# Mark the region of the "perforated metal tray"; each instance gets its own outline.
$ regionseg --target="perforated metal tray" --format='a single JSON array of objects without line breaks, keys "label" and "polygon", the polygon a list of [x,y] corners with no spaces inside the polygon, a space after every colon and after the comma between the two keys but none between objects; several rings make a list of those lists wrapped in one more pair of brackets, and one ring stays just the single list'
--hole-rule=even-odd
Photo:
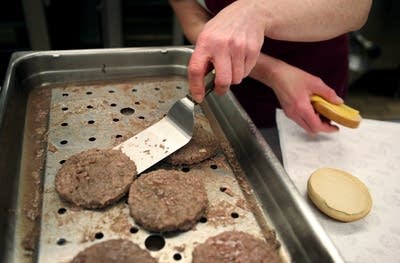
[{"label": "perforated metal tray", "polygon": [[[119,237],[130,239],[162,262],[190,262],[193,247],[207,238],[227,230],[241,230],[259,237],[271,238],[271,229],[275,231],[281,244],[280,252],[284,261],[309,262],[322,261],[327,262],[340,261],[341,257],[296,190],[263,138],[231,94],[222,97],[210,96],[198,112],[205,115],[210,123],[210,128],[220,140],[221,150],[217,156],[198,165],[176,168],[197,173],[204,178],[210,204],[208,212],[191,231],[172,233],[150,233],[138,226],[129,215],[129,209],[124,199],[107,209],[95,211],[77,209],[60,199],[54,188],[54,177],[63,162],[72,154],[94,147],[105,148],[112,147],[160,119],[176,99],[183,97],[187,93],[186,66],[192,50],[185,47],[63,51],[18,53],[12,58],[0,99],[0,121],[1,213],[0,235],[7,237],[0,244],[0,258],[7,262],[67,262],[81,250],[97,242]],[[153,170],[167,165],[159,163]]]}]

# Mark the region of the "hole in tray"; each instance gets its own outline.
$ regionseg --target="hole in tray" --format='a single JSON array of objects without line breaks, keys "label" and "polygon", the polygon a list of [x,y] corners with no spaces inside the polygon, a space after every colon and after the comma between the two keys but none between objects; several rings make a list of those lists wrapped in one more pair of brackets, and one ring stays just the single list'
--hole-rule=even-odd
[{"label": "hole in tray", "polygon": [[67,140],[63,140],[59,142],[61,143],[60,144],[64,145],[68,143],[68,141]]},{"label": "hole in tray", "polygon": [[114,90],[110,90],[107,92],[111,93],[115,93],[115,91]]},{"label": "hole in tray", "polygon": [[161,100],[157,101],[161,104],[166,102],[164,100]]},{"label": "hole in tray", "polygon": [[190,168],[188,167],[184,167],[180,170],[184,172],[189,172],[190,170]]},{"label": "hole in tray", "polygon": [[61,160],[60,163],[61,164],[65,163],[65,160]]},{"label": "hole in tray", "polygon": [[87,140],[94,142],[92,141],[96,141],[96,138],[94,137],[91,137]]},{"label": "hole in tray", "polygon": [[68,107],[62,107],[62,111],[67,111],[68,109]]},{"label": "hole in tray", "polygon": [[118,122],[120,120],[117,118],[113,118],[114,123],[115,122]]},{"label": "hole in tray", "polygon": [[213,164],[209,166],[211,167],[209,168],[213,169],[217,169],[219,167],[217,165]]},{"label": "hole in tray", "polygon": [[220,187],[220,191],[223,192],[224,192],[228,189],[225,187]]},{"label": "hole in tray", "polygon": [[133,88],[132,91],[133,92],[137,92],[137,89]]},{"label": "hole in tray", "polygon": [[130,233],[134,234],[138,232],[140,230],[136,227],[134,226],[130,228]]},{"label": "hole in tray", "polygon": [[181,254],[180,253],[176,253],[173,255],[173,259],[177,261],[181,260],[182,258]]},{"label": "hole in tray", "polygon": [[115,103],[111,103],[110,106],[112,107],[116,107],[118,105]]},{"label": "hole in tray", "polygon": [[158,251],[162,249],[165,245],[165,241],[163,237],[159,235],[151,235],[146,238],[145,243],[146,248],[151,251]]},{"label": "hole in tray", "polygon": [[201,217],[199,220],[199,222],[204,223],[208,222],[207,221],[207,218],[205,217]]},{"label": "hole in tray", "polygon": [[61,215],[66,213],[67,209],[65,208],[62,208],[58,209],[58,214],[60,214]]},{"label": "hole in tray", "polygon": [[88,109],[92,109],[94,107],[92,105],[88,105],[87,107]]},{"label": "hole in tray", "polygon": [[97,232],[95,235],[95,238],[98,239],[102,239],[104,236],[105,235],[101,232]]},{"label": "hole in tray", "polygon": [[145,117],[144,116],[140,116],[137,118],[141,119],[145,119]]},{"label": "hole in tray", "polygon": [[64,245],[65,245],[67,241],[66,240],[65,238],[59,238],[57,241],[57,245],[61,245],[59,246]]},{"label": "hole in tray", "polygon": [[122,135],[119,134],[114,137],[116,138],[122,138]]},{"label": "hole in tray", "polygon": [[176,86],[176,89],[182,89],[182,87],[178,86]]},{"label": "hole in tray", "polygon": [[67,93],[64,93],[61,95],[65,97],[68,96],[70,95]]},{"label": "hole in tray", "polygon": [[135,102],[136,105],[140,105],[140,102],[136,101],[138,102]]},{"label": "hole in tray", "polygon": [[67,124],[69,123],[61,123],[61,126],[65,126],[64,127],[69,125]]},{"label": "hole in tray", "polygon": [[135,111],[135,110],[129,107],[125,108],[123,108],[120,110],[121,114],[126,115],[132,115]]},{"label": "hole in tray", "polygon": [[89,119],[88,124],[94,124],[96,122],[94,120],[90,120]]},{"label": "hole in tray", "polygon": [[89,91],[87,91],[86,94],[89,95],[93,94],[93,92]]},{"label": "hole in tray", "polygon": [[155,87],[154,90],[159,91],[160,89],[161,88]]},{"label": "hole in tray", "polygon": [[232,218],[239,218],[239,214],[235,212],[232,212],[231,215]]}]

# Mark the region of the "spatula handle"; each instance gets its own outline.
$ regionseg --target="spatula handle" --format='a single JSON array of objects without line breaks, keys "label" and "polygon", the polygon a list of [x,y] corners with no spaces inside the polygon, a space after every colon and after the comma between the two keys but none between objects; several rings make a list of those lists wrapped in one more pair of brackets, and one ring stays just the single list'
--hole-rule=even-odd
[{"label": "spatula handle", "polygon": [[[215,71],[216,70],[212,70],[206,75],[204,79],[205,87],[205,97],[214,89]],[[192,97],[189,93],[186,97],[189,99],[196,105],[198,104]]]},{"label": "spatula handle", "polygon": [[214,69],[208,73],[205,77],[205,96],[207,96],[214,88],[215,73],[215,69]]}]

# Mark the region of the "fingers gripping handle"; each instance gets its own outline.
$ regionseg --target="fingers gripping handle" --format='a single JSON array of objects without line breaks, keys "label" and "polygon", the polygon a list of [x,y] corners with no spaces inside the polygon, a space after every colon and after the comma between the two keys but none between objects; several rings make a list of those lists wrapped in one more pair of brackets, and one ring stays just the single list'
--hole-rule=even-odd
[{"label": "fingers gripping handle", "polygon": [[[206,75],[204,79],[205,87],[205,97],[213,90],[215,85],[214,86],[215,74],[215,70],[212,70]],[[189,99],[196,105],[198,104],[192,97],[192,96],[188,94],[186,97]]]}]

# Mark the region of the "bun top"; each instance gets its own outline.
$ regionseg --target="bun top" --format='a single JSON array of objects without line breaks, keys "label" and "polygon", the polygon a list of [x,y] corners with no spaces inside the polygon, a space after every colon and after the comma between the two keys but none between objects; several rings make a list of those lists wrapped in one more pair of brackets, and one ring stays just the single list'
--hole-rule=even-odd
[{"label": "bun top", "polygon": [[350,128],[357,128],[362,119],[362,118],[358,110],[352,108],[344,104],[333,104],[327,101],[318,95],[314,95],[311,97],[311,101],[315,110],[322,115],[327,118],[337,123]]}]

